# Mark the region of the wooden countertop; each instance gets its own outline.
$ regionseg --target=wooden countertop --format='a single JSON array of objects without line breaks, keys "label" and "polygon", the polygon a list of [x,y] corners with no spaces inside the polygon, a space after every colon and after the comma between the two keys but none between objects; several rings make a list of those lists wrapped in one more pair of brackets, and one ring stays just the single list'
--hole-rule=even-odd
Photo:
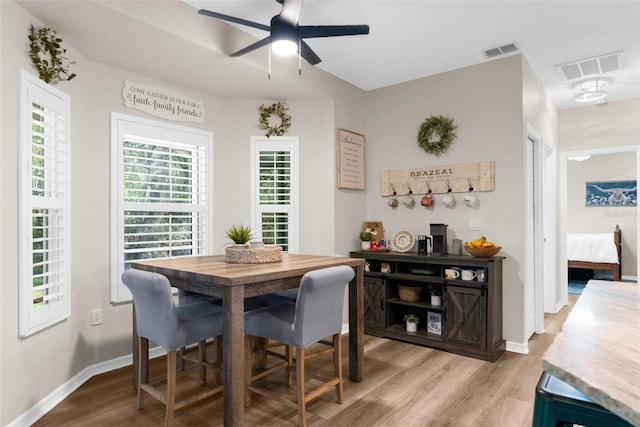
[{"label": "wooden countertop", "polygon": [[543,369],[577,389],[594,401],[634,425],[640,425],[640,285],[633,283],[591,280],[587,285],[564,325],[563,329],[543,356]]}]

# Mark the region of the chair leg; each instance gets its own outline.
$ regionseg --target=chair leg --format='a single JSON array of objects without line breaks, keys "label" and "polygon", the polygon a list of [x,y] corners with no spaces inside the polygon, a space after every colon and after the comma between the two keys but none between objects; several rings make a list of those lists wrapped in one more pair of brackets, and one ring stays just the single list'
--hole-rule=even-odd
[{"label": "chair leg", "polygon": [[198,342],[199,361],[200,381],[200,386],[206,386],[206,368],[205,364],[206,360],[206,340],[202,340]]},{"label": "chair leg", "polygon": [[214,380],[216,386],[222,384],[222,367],[223,353],[222,340],[222,336],[214,337],[214,344],[215,348],[214,355],[214,364],[217,368],[214,374]]},{"label": "chair leg", "polygon": [[175,407],[176,383],[177,351],[169,351],[167,354],[167,382],[166,401],[165,424],[167,426],[172,426]]},{"label": "chair leg", "polygon": [[340,334],[333,334],[333,345],[334,349],[333,353],[334,363],[334,372],[338,379],[338,383],[336,384],[337,402],[342,405],[343,401],[343,385],[342,364],[341,360],[342,356],[342,352],[341,339]]},{"label": "chair leg", "polygon": [[290,387],[293,383],[293,369],[294,363],[293,358],[293,354],[291,346],[286,346],[285,349],[285,354],[287,361],[287,383]]},{"label": "chair leg", "polygon": [[148,339],[138,336],[138,348],[140,349],[138,352],[138,375],[137,382],[138,386],[137,393],[137,409],[142,409],[144,406],[144,393],[143,389],[141,385],[148,380],[148,377],[145,381],[145,372],[148,371],[148,360],[145,358],[149,355],[146,351],[142,351],[143,348],[148,348]]},{"label": "chair leg", "polygon": [[305,382],[304,374],[305,364],[305,348],[296,348],[296,389],[299,423],[300,427],[307,427],[306,414],[306,405]]}]

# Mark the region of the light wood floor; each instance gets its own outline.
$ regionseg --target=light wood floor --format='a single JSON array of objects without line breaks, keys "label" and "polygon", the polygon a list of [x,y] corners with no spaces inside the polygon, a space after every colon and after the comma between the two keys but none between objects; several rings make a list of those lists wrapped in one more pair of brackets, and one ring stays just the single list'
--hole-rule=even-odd
[{"label": "light wood floor", "polygon": [[[529,355],[524,355],[507,352],[493,364],[437,350],[365,335],[365,380],[359,383],[345,382],[345,402],[341,406],[335,402],[335,393],[331,390],[307,405],[309,426],[352,427],[395,426],[460,426],[531,426],[535,388],[541,373],[541,357],[558,332],[578,297],[569,295],[569,305],[556,315],[547,315],[545,319],[546,334],[534,335],[529,342]],[[164,406],[148,396],[143,410],[136,410],[136,393],[132,387],[130,366],[94,377],[82,386],[37,422],[34,426],[155,426],[163,424]],[[294,407],[253,395],[251,407],[247,410],[245,418],[247,426],[297,426],[297,411]],[[176,411],[174,426],[222,426],[223,411],[222,398],[219,394],[206,401]],[[164,358],[152,360],[152,374],[164,372]],[[199,385],[188,378],[183,378],[191,389],[197,389]],[[345,350],[344,368],[347,373],[348,363]],[[320,368],[329,367],[330,363],[327,359]],[[322,360],[306,364],[312,368]]]}]

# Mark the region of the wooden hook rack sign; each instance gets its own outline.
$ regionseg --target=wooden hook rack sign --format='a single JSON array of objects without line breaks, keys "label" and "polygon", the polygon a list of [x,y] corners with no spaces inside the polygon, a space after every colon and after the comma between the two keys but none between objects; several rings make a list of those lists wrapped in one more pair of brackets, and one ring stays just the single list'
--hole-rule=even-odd
[{"label": "wooden hook rack sign", "polygon": [[455,193],[468,192],[470,186],[475,191],[495,191],[495,161],[490,161],[422,167],[407,169],[382,171],[381,176],[381,196],[392,196],[395,188],[396,195],[407,195],[411,190],[413,194],[427,193],[430,187],[432,193],[447,193],[449,189]]}]

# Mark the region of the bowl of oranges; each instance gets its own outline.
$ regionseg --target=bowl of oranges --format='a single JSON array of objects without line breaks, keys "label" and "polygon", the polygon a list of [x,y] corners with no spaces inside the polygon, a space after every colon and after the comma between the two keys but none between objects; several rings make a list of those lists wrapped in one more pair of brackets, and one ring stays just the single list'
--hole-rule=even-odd
[{"label": "bowl of oranges", "polygon": [[477,257],[490,257],[495,255],[501,251],[501,247],[496,245],[495,243],[487,240],[485,236],[481,236],[480,238],[465,243],[465,250],[470,254]]}]

